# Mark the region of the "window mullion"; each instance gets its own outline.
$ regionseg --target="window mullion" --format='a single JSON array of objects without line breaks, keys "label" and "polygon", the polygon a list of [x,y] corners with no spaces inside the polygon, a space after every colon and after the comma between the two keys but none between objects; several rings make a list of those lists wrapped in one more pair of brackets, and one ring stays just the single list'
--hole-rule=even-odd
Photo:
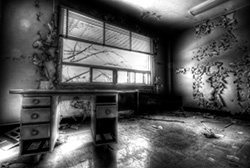
[{"label": "window mullion", "polygon": [[113,70],[113,83],[116,84],[117,84],[118,78],[117,80],[118,76],[117,70]]},{"label": "window mullion", "polygon": [[68,38],[68,25],[69,27],[68,23],[69,15],[69,11],[70,10],[66,9],[66,38]]},{"label": "window mullion", "polygon": [[127,71],[127,83],[130,83],[131,79],[130,81],[130,73],[131,72]]},{"label": "window mullion", "polygon": [[103,22],[103,45],[105,45],[106,36],[105,35],[106,28],[106,24],[107,23]]},{"label": "window mullion", "polygon": [[130,30],[129,35],[129,50],[132,50],[132,32]]},{"label": "window mullion", "polygon": [[90,67],[90,83],[94,82],[93,81],[93,69],[94,68]]}]

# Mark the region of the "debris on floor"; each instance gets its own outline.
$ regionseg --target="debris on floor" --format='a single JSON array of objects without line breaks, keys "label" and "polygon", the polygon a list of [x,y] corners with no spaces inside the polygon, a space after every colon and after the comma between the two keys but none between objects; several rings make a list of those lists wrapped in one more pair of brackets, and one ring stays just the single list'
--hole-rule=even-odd
[{"label": "debris on floor", "polygon": [[158,126],[159,129],[163,129],[163,127],[162,126]]},{"label": "debris on floor", "polygon": [[153,128],[158,129],[163,129],[163,127],[159,125],[160,126],[152,125]]},{"label": "debris on floor", "polygon": [[[94,146],[91,134],[90,123],[85,124],[79,123],[64,122],[60,127],[59,137],[56,143],[56,147],[54,151],[48,154],[44,155],[42,161],[36,164],[26,161],[24,164],[23,157],[19,157],[16,149],[16,155],[1,161],[3,155],[0,152],[0,168],[13,168],[18,166],[24,168],[32,167],[36,168],[41,167],[52,167],[56,168],[71,167],[107,167],[111,168],[122,167],[184,167],[192,168],[201,167],[234,167],[249,168],[250,162],[249,158],[250,136],[250,132],[249,127],[247,127],[237,120],[237,124],[233,125],[233,129],[224,129],[225,125],[232,122],[232,118],[220,118],[217,116],[213,119],[204,119],[203,114],[197,115],[190,114],[190,117],[181,117],[162,115],[147,115],[140,117],[134,115],[119,122],[118,133],[118,143],[101,146]],[[1,166],[2,163],[5,167]],[[15,163],[12,162],[14,159]]]},{"label": "debris on floor", "polygon": [[216,117],[214,115],[210,115],[210,113],[204,113],[203,116],[203,118],[214,119]]},{"label": "debris on floor", "polygon": [[135,110],[122,110],[124,111],[119,111],[118,116],[119,114],[118,120],[129,119],[133,119],[134,111]]},{"label": "debris on floor", "polygon": [[218,135],[213,133],[214,132],[204,132],[203,135],[208,138],[214,138],[218,139],[220,137]]},{"label": "debris on floor", "polygon": [[14,139],[15,141],[19,141],[20,137],[20,127],[17,127],[5,133],[5,135],[9,137],[10,138]]},{"label": "debris on floor", "polygon": [[180,120],[172,120],[171,118],[171,120],[159,118],[155,118],[149,117],[139,116],[140,119],[152,120],[157,121],[162,121],[169,122],[173,122],[186,123],[184,121]]},{"label": "debris on floor", "polygon": [[65,130],[69,128],[76,130],[78,130],[80,128],[81,124],[79,123],[74,124],[70,123],[63,123],[65,124],[60,124],[59,130]]},{"label": "debris on floor", "polygon": [[60,128],[60,130],[64,130],[71,127],[70,126],[68,123],[67,123],[63,124],[60,124],[59,130]]},{"label": "debris on floor", "polygon": [[225,136],[221,134],[215,134],[212,130],[212,129],[207,127],[204,123],[205,122],[210,122],[208,121],[200,121],[201,125],[202,123],[203,129],[207,132],[201,133],[207,138],[216,138],[214,139],[222,138]]},{"label": "debris on floor", "polygon": [[10,166],[10,164],[8,163],[2,163],[1,168],[9,168]]},{"label": "debris on floor", "polygon": [[231,123],[227,124],[224,128],[227,128],[232,125],[238,123],[234,120],[232,120]]},{"label": "debris on floor", "polygon": [[11,142],[11,141],[7,139],[3,140],[3,138],[0,143],[0,149],[1,149],[5,151],[12,149],[14,147],[19,145],[19,142]]},{"label": "debris on floor", "polygon": [[67,142],[68,136],[59,135],[59,136],[56,141],[56,145],[54,146],[58,146]]},{"label": "debris on floor", "polygon": [[233,155],[229,155],[225,156],[228,157],[226,158],[232,161],[238,162],[240,159],[240,158]]},{"label": "debris on floor", "polygon": [[215,162],[215,159],[211,158],[213,157],[208,157],[208,160],[212,162]]},{"label": "debris on floor", "polygon": [[78,130],[80,126],[79,124],[78,124],[73,124],[69,127],[76,130]]}]

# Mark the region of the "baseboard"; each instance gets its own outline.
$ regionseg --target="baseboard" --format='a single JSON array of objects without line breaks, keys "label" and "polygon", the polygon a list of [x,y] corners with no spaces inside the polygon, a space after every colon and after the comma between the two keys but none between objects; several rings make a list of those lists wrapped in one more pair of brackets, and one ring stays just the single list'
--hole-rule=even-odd
[{"label": "baseboard", "polygon": [[204,113],[209,113],[214,115],[223,116],[230,116],[235,118],[239,117],[243,117],[250,118],[250,113],[240,113],[232,114],[232,113],[220,110],[219,110],[203,109],[195,107],[193,107],[183,106],[183,109],[188,112],[188,111]]}]

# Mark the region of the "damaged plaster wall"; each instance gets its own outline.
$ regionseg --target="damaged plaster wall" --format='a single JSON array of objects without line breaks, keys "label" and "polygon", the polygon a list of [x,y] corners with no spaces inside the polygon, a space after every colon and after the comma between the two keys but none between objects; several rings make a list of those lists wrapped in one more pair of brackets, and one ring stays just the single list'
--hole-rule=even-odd
[{"label": "damaged plaster wall", "polygon": [[240,10],[216,18],[212,20],[207,20],[198,24],[194,27],[186,30],[182,32],[175,42],[173,67],[174,93],[183,96],[183,102],[184,106],[193,107],[202,109],[222,111],[241,114],[250,113],[250,87],[249,83],[250,75],[250,46],[249,42],[250,36],[250,23],[247,17],[247,12],[250,8],[247,7]]}]

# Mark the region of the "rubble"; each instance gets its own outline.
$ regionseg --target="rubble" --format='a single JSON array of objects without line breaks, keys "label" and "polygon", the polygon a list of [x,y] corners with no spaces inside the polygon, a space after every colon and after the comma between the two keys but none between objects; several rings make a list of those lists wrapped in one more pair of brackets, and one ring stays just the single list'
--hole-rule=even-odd
[{"label": "rubble", "polygon": [[213,157],[208,157],[208,160],[212,162],[215,162],[215,159],[211,158]]},{"label": "rubble", "polygon": [[147,117],[139,116],[139,118],[144,119],[150,120],[161,121],[169,122],[173,122],[186,123],[184,121],[180,120],[175,120],[161,119],[157,118]]},{"label": "rubble", "polygon": [[152,125],[153,128],[158,129],[163,129],[163,126],[158,125],[160,126]]},{"label": "rubble", "polygon": [[228,160],[229,159],[230,161],[234,161],[237,162],[241,159],[240,158],[233,155],[228,155],[226,156]]},{"label": "rubble", "polygon": [[210,132],[201,133],[207,138],[214,138],[218,139],[220,137],[216,136],[217,135],[212,132],[212,131]]},{"label": "rubble", "polygon": [[69,127],[76,130],[78,130],[80,126],[79,124],[78,124],[73,124]]},{"label": "rubble", "polygon": [[55,146],[58,146],[67,142],[67,138],[69,137],[60,135],[57,139]]},{"label": "rubble", "polygon": [[1,168],[9,168],[10,167],[10,163],[5,162],[7,163],[2,163]]},{"label": "rubble", "polygon": [[67,123],[63,124],[60,124],[59,130],[60,128],[60,130],[64,130],[71,127],[70,126],[68,123]]},{"label": "rubble", "polygon": [[203,123],[208,121],[200,121],[201,125],[202,123],[203,129],[207,132],[203,133],[202,133],[205,137],[210,138],[214,138],[219,139],[217,138],[222,138],[225,136],[222,134],[216,134],[212,131],[213,130],[209,128],[204,124]]},{"label": "rubble", "polygon": [[238,123],[234,120],[232,120],[231,123],[227,124],[224,128],[226,128],[232,125]]}]

